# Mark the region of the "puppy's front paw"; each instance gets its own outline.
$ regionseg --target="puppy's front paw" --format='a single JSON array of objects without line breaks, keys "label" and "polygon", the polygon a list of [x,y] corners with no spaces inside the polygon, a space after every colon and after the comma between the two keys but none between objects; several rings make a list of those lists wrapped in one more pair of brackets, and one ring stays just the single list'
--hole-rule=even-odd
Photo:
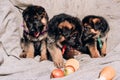
[{"label": "puppy's front paw", "polygon": [[57,57],[53,60],[56,67],[57,66],[59,68],[63,68],[64,66],[64,62],[63,58],[59,56],[60,57]]},{"label": "puppy's front paw", "polygon": [[65,67],[64,66],[64,62],[63,58],[62,53],[56,53],[55,55],[54,53],[53,60],[53,61],[56,67],[57,66],[59,68]]},{"label": "puppy's front paw", "polygon": [[19,57],[22,58],[26,58],[27,56],[28,55],[24,52],[22,52]]},{"label": "puppy's front paw", "polygon": [[40,59],[40,61],[47,60],[47,57],[43,56],[41,56]]},{"label": "puppy's front paw", "polygon": [[101,56],[104,57],[107,55],[106,48],[106,46],[104,44],[101,50]]},{"label": "puppy's front paw", "polygon": [[101,57],[104,57],[108,54],[105,52],[103,53],[101,53]]},{"label": "puppy's front paw", "polygon": [[92,59],[93,58],[97,58],[101,56],[100,55],[98,51],[93,51],[91,54]]},{"label": "puppy's front paw", "polygon": [[55,44],[48,44],[48,48],[47,46],[49,53],[50,51],[51,58],[52,56],[52,61],[53,61],[56,67],[60,68],[64,67],[64,62],[62,52],[59,48],[57,48]]}]

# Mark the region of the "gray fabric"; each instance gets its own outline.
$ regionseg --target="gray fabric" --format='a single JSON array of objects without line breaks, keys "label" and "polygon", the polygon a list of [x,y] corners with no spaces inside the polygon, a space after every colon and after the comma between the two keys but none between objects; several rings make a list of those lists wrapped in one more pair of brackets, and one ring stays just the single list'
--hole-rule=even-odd
[{"label": "gray fabric", "polygon": [[20,20],[18,16],[20,16],[20,14],[16,8],[7,0],[2,1],[0,0],[0,37],[1,47],[4,48],[5,48],[6,54],[9,55],[15,55],[17,58],[20,52],[21,52],[20,45],[20,29],[19,29],[21,24]]},{"label": "gray fabric", "polygon": [[21,35],[22,37],[22,15],[20,10],[14,6],[19,6],[19,7],[24,9],[26,6],[31,4],[44,6],[46,10],[50,18],[51,18],[55,15],[64,12],[78,17],[81,19],[85,16],[89,14],[94,14],[102,16],[106,18],[110,25],[111,30],[108,36],[108,46],[107,50],[108,54],[106,57],[102,58],[90,58],[90,56],[84,54],[75,57],[80,63],[80,69],[74,73],[62,78],[51,79],[52,80],[95,80],[98,76],[101,69],[105,66],[111,66],[115,68],[117,73],[116,78],[115,76],[114,80],[120,80],[120,68],[119,70],[120,64],[120,57],[119,59],[120,53],[120,41],[119,43],[120,38],[119,34],[120,28],[120,0],[0,0],[0,63],[4,63],[0,66],[0,80],[50,80],[50,75],[51,72],[55,67],[52,62],[45,60],[47,61],[38,62],[39,56],[38,56],[33,59],[19,59],[18,55],[21,53],[20,40]]}]

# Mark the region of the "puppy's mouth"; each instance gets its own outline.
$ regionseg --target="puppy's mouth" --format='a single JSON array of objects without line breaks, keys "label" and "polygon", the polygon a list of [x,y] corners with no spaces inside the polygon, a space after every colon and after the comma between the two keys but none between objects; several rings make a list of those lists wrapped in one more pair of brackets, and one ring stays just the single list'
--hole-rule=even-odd
[{"label": "puppy's mouth", "polygon": [[40,33],[41,32],[34,32],[34,35],[37,39],[39,37]]},{"label": "puppy's mouth", "polygon": [[91,31],[87,34],[85,34],[85,38],[84,39],[85,41],[91,38],[98,38],[100,34],[100,31],[98,30],[91,29]]}]

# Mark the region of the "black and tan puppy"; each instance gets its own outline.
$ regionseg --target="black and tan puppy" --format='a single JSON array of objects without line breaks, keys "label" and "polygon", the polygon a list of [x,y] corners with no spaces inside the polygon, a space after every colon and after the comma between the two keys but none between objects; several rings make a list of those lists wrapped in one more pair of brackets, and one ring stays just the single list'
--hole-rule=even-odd
[{"label": "black and tan puppy", "polygon": [[62,14],[57,15],[53,17],[50,21],[48,25],[48,39],[47,41],[48,49],[52,57],[52,59],[57,67],[63,67],[63,56],[66,60],[67,59],[74,57],[74,55],[79,54],[79,51],[75,49],[77,48],[79,48],[77,47],[81,45],[81,34],[82,32],[81,21],[77,18],[67,14],[62,13]]},{"label": "black and tan puppy", "polygon": [[41,55],[40,61],[41,60],[45,60],[47,59],[46,50],[47,47],[46,46],[47,29],[48,20],[48,16],[44,8],[40,6],[37,6],[32,5],[28,6],[24,11],[23,9],[23,22],[24,20],[23,25],[24,29],[23,36],[22,41],[21,39],[22,43],[23,53],[19,55],[21,56],[19,57],[33,57],[37,55]]},{"label": "black and tan puppy", "polygon": [[103,17],[99,16],[91,15],[87,15],[89,16],[84,17],[82,21],[82,23],[84,27],[82,40],[84,45],[87,46],[89,51],[91,55],[91,57],[95,58],[99,57],[101,56],[99,55],[104,56],[106,55],[107,41],[108,31],[109,33],[110,28],[108,23]]}]

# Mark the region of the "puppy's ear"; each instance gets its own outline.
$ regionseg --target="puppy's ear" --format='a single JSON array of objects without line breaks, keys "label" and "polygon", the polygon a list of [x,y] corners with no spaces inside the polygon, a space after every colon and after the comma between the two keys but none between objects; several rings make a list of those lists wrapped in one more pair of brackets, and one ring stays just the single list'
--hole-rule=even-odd
[{"label": "puppy's ear", "polygon": [[65,22],[62,22],[57,26],[62,29],[63,28],[65,27],[69,29],[74,29],[75,26],[71,23],[67,21],[63,21]]},{"label": "puppy's ear", "polygon": [[28,28],[25,21],[23,21],[23,27],[26,32],[29,32]]},{"label": "puppy's ear", "polygon": [[25,21],[27,21],[29,17],[26,9],[24,10],[23,10],[22,14],[24,22]]},{"label": "puppy's ear", "polygon": [[92,27],[93,25],[95,30],[101,30],[99,29],[103,26],[101,26],[101,22],[100,18],[93,18],[92,21],[93,24]]},{"label": "puppy's ear", "polygon": [[47,23],[49,19],[47,12],[45,12],[45,18],[47,19]]},{"label": "puppy's ear", "polygon": [[99,18],[96,18],[92,19],[92,21],[94,24],[99,23],[100,23],[100,19]]},{"label": "puppy's ear", "polygon": [[47,13],[46,10],[43,14],[44,17],[42,18],[46,18],[48,24],[48,22],[49,18]]},{"label": "puppy's ear", "polygon": [[47,24],[47,22],[46,18],[42,18],[41,21],[43,24]]}]

